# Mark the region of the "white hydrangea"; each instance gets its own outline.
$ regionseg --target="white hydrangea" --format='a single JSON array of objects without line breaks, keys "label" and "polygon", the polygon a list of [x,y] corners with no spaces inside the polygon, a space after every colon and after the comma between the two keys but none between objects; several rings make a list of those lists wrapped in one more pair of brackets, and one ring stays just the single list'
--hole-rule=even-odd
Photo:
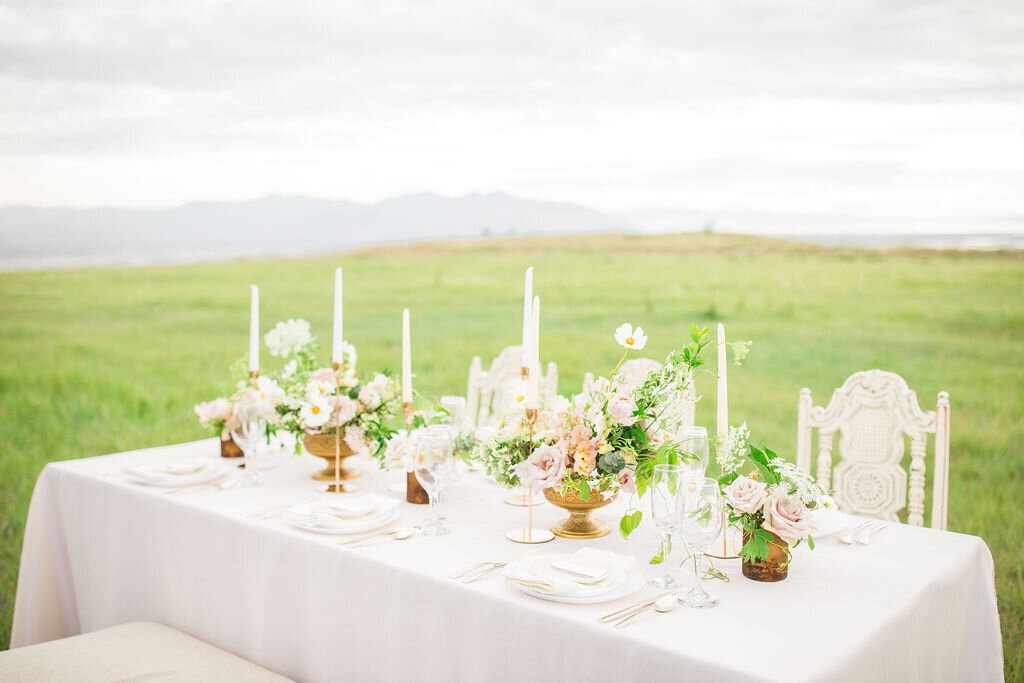
[{"label": "white hydrangea", "polygon": [[310,324],[303,319],[290,319],[279,323],[265,335],[264,340],[272,355],[277,357],[286,358],[311,342],[313,338],[311,333]]},{"label": "white hydrangea", "polygon": [[748,354],[752,344],[751,340],[744,341],[732,342],[731,344],[733,348],[734,356],[734,365],[738,366],[742,366],[743,362]]}]

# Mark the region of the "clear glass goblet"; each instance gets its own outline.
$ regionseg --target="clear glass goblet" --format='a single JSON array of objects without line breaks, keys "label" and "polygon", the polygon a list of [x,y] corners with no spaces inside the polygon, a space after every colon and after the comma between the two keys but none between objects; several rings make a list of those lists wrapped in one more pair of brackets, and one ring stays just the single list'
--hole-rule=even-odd
[{"label": "clear glass goblet", "polygon": [[661,553],[662,563],[667,569],[665,573],[649,582],[651,586],[661,589],[672,589],[679,587],[679,581],[673,576],[669,567],[669,560],[671,552],[672,535],[677,529],[679,517],[679,504],[678,497],[685,482],[685,469],[679,465],[659,464],[654,467],[649,493],[653,523],[661,535]]},{"label": "clear glass goblet", "polygon": [[700,477],[690,477],[683,480],[679,498],[679,507],[678,530],[692,555],[695,579],[695,586],[679,598],[680,603],[693,608],[709,608],[718,605],[718,599],[705,591],[699,571],[699,565],[704,553],[718,537],[722,529],[722,498],[718,482],[714,478]]},{"label": "clear glass goblet", "polygon": [[699,426],[692,426],[681,429],[675,438],[676,452],[679,459],[679,464],[687,470],[688,474],[694,477],[704,477],[709,461],[709,441],[706,428]]},{"label": "clear glass goblet", "polygon": [[266,422],[255,407],[241,403],[235,406],[232,417],[235,426],[231,433],[232,438],[243,452],[244,472],[238,483],[242,487],[247,487],[260,485],[264,482],[256,467],[253,456],[260,441],[266,439]]},{"label": "clear glass goblet", "polygon": [[436,430],[426,429],[416,434],[414,445],[414,471],[417,479],[428,495],[432,517],[424,522],[421,533],[426,536],[437,536],[447,534],[449,531],[438,511],[439,497],[443,484],[451,477],[453,468],[453,443],[449,433]]}]

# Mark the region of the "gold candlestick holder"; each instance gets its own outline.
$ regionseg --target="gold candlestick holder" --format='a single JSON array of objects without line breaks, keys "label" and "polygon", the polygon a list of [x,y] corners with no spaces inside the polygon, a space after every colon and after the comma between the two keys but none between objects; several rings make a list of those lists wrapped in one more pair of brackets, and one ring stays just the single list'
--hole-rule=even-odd
[{"label": "gold candlestick holder", "polygon": [[[532,489],[525,492],[521,491],[510,494],[503,499],[504,503],[509,505],[523,507],[545,504],[546,500],[539,492],[535,494]],[[529,381],[530,369],[528,366],[521,366],[521,377],[524,382]]]},{"label": "gold candlestick holder", "polygon": [[259,370],[250,370],[249,374],[250,383],[254,389],[258,387]]},{"label": "gold candlestick holder", "polygon": [[[537,544],[549,542],[554,539],[554,535],[549,529],[533,528],[533,505],[526,505],[528,512],[528,523],[526,527],[512,529],[506,533],[506,538],[511,541],[524,544]],[[538,412],[536,408],[527,408],[526,413],[526,419],[528,426],[529,441],[532,455],[534,425],[537,420]],[[527,494],[532,502],[534,494],[534,486],[532,480],[527,485]],[[528,368],[523,368],[524,373],[528,375]]]},{"label": "gold candlestick holder", "polygon": [[[335,431],[335,448],[334,471],[334,481],[320,487],[321,492],[336,493],[349,493],[357,491],[358,487],[352,484],[347,485],[342,483],[341,452],[341,426],[336,420]],[[336,391],[335,396],[340,398],[341,388],[341,372],[342,364],[338,362],[334,362],[333,367],[336,383]]]}]

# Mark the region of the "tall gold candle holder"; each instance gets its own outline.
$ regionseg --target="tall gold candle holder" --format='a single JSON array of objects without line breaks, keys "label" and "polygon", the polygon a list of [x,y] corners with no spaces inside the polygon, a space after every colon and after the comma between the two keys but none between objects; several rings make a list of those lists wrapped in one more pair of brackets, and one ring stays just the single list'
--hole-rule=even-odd
[{"label": "tall gold candle holder", "polygon": [[[341,448],[341,426],[336,419],[335,442],[334,477],[333,482],[320,487],[321,492],[336,493],[349,493],[357,491],[358,487],[352,484],[347,485],[342,483],[342,472],[341,463],[342,459]],[[334,362],[333,366],[336,383],[336,398],[340,397],[341,389],[341,362]]]},{"label": "tall gold candle holder", "polygon": [[[528,526],[510,530],[506,534],[507,539],[516,543],[531,544],[545,543],[554,539],[554,534],[547,529],[534,528],[532,515],[533,505],[526,505],[528,512]],[[538,410],[527,408],[526,413],[526,419],[528,426],[529,441],[532,455],[534,425],[537,420]],[[527,494],[532,501],[534,494],[534,481],[530,480],[527,487]],[[528,373],[528,369],[524,368],[524,374]]]},{"label": "tall gold candle holder", "polygon": [[[527,492],[520,491],[510,494],[503,499],[504,504],[523,507],[543,504],[547,501],[539,492],[535,495],[531,487]],[[521,379],[525,382],[529,381],[530,370],[529,366],[521,366]]]}]

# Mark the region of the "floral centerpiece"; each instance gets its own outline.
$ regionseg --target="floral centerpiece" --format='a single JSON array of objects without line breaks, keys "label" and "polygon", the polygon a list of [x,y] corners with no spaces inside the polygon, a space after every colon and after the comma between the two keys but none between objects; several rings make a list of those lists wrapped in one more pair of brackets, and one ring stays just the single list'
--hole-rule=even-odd
[{"label": "floral centerpiece", "polygon": [[247,404],[256,408],[258,414],[266,421],[268,437],[277,431],[281,426],[280,416],[277,411],[277,407],[284,397],[284,391],[272,377],[259,376],[254,384],[248,377],[246,358],[241,358],[232,365],[231,373],[235,380],[233,393],[227,396],[200,403],[194,406],[194,411],[203,427],[216,433],[220,438],[222,455],[226,457],[239,457],[243,454],[232,438],[232,432],[240,426],[236,416],[236,409],[239,405]]},{"label": "floral centerpiece", "polygon": [[742,572],[749,578],[762,581],[778,581],[786,578],[792,555],[791,549],[805,541],[813,551],[814,545],[812,534],[815,528],[813,511],[823,507],[835,507],[831,497],[807,474],[766,447],[762,450],[750,445],[746,458],[756,466],[757,472],[748,477],[733,471],[723,475],[720,479],[731,524],[739,524],[743,530],[744,543],[739,553],[743,561]]},{"label": "floral centerpiece", "polygon": [[346,342],[343,346],[343,361],[337,369],[316,367],[316,354],[319,347],[310,332],[309,324],[303,320],[290,320],[279,324],[264,337],[272,355],[287,360],[279,375],[279,382],[283,395],[276,405],[277,424],[297,437],[296,451],[300,440],[310,453],[329,460],[328,467],[314,477],[321,480],[333,480],[338,473],[334,461],[339,446],[344,457],[360,452],[381,453],[392,431],[387,423],[396,414],[398,403],[395,383],[386,373],[377,373],[366,381],[356,373],[356,348]]},{"label": "floral centerpiece", "polygon": [[[671,441],[679,404],[693,380],[693,370],[702,364],[699,354],[705,345],[706,329],[691,328],[691,344],[669,354],[662,366],[651,372],[639,386],[627,392],[615,381],[617,372],[631,350],[641,350],[648,340],[642,329],[625,324],[616,329],[615,339],[625,350],[609,379],[599,377],[591,391],[572,400],[555,396],[530,425],[523,410],[508,416],[491,439],[478,443],[476,454],[497,482],[513,487],[525,479],[542,488],[548,500],[569,510],[574,516],[552,529],[558,535],[590,539],[608,533],[606,526],[593,522],[584,511],[609,503],[622,490],[644,492],[657,462],[676,462],[682,456]],[[642,512],[632,509],[620,523],[620,529],[625,537],[640,523]]]}]

